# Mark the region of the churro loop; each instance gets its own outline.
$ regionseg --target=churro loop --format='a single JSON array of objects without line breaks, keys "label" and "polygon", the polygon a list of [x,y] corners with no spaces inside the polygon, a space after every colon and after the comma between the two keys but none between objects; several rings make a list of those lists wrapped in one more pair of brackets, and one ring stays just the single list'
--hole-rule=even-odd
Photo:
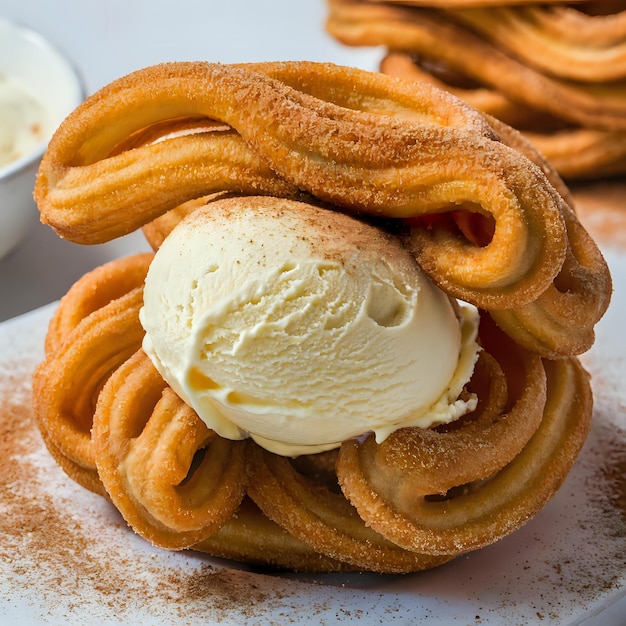
[{"label": "churro loop", "polygon": [[[90,436],[96,399],[106,376],[89,388],[77,388],[89,396],[91,403],[81,407],[80,421],[85,424],[77,437],[78,441],[63,439],[61,419],[75,419],[68,409],[75,409],[76,392],[66,398],[63,413],[55,412],[56,405],[47,401],[55,391],[48,386],[64,379],[64,361],[56,360],[63,344],[73,345],[80,337],[84,342],[79,353],[83,358],[113,337],[110,332],[91,332],[92,328],[120,324],[119,309],[129,307],[128,315],[137,316],[136,295],[141,288],[152,254],[140,254],[103,265],[81,277],[62,299],[51,320],[46,340],[47,360],[40,367],[35,377],[34,400],[41,434],[50,453],[60,467],[78,484],[101,496],[111,500],[92,457],[98,455]],[[209,516],[213,516],[213,529],[219,526],[219,530],[206,537],[212,526],[207,524],[199,533],[190,532],[179,539],[176,531],[167,533],[150,516],[148,524],[143,504],[132,500],[127,504],[127,516],[161,545],[193,544],[193,549],[249,563],[303,571],[344,571],[350,568],[344,563],[336,561],[316,552],[264,516],[250,500],[245,500],[221,527],[213,511],[220,511],[224,518],[235,504],[223,505],[221,492],[216,489]],[[173,525],[196,525],[171,512],[172,503],[191,490],[191,479],[182,487],[159,484],[156,489],[150,481],[161,480],[168,470],[179,475],[168,475],[172,484],[185,474],[185,464],[178,465],[176,471],[168,460],[147,454],[149,448],[139,448],[139,454],[134,455],[134,464],[124,464],[134,488],[144,492],[144,498],[152,509],[162,510],[161,517],[174,517]],[[149,394],[155,388],[162,391],[161,410],[156,417],[151,417],[149,426],[153,435],[173,416],[166,427],[169,431],[175,423],[178,427],[178,433],[188,445],[192,436],[203,435],[208,452],[199,453],[224,456],[225,447],[230,448],[230,442],[218,442],[175,396],[144,359],[143,365],[152,375],[152,387],[143,380],[141,389]],[[201,491],[210,490],[210,483],[196,467],[199,455],[192,463],[195,482],[204,484]],[[112,479],[104,466],[109,460],[105,453],[103,465],[107,483],[117,488],[122,482],[114,470]],[[70,376],[81,370],[85,362],[79,361],[69,371]],[[188,517],[196,519],[202,516],[186,504]],[[102,435],[104,449],[108,449],[111,434]],[[233,462],[241,467],[241,454],[235,454]],[[154,470],[145,478],[143,463]],[[122,333],[129,328],[123,323],[118,330]],[[99,420],[98,432],[104,429]],[[168,500],[160,499],[164,492]],[[132,378],[125,383],[133,384]]]},{"label": "churro loop", "polygon": [[[453,295],[487,308],[529,302],[548,287],[564,258],[565,240],[560,197],[528,160],[499,141],[481,115],[431,87],[410,85],[377,74],[322,64],[305,63],[234,66],[180,63],[153,67],[120,79],[85,102],[63,125],[51,143],[39,171],[36,194],[42,217],[64,236],[82,242],[100,241],[134,229],[182,203],[219,190],[285,196],[305,191],[340,208],[390,217],[404,217],[449,211],[451,207],[466,206],[491,216],[496,226],[489,245],[475,246],[450,231],[424,230],[415,235],[420,264]],[[201,114],[227,124],[237,131],[183,135],[107,157],[109,153],[135,133],[166,118],[196,117]]]},{"label": "churro loop", "polygon": [[524,133],[532,142],[550,161],[563,177],[572,180],[598,179],[626,174],[626,131],[610,131],[585,128],[574,128],[550,133],[540,133],[528,130]]},{"label": "churro loop", "polygon": [[405,475],[403,481],[395,485],[396,497],[400,499],[433,495],[446,495],[450,490],[488,477],[499,470],[517,455],[535,432],[541,419],[546,394],[545,377],[540,358],[509,345],[513,352],[520,352],[504,372],[496,360],[487,352],[482,352],[471,389],[483,399],[474,414],[449,428],[429,429],[402,429],[392,434],[381,446],[370,437],[360,445],[361,454],[373,457],[380,471],[395,472],[401,469]]},{"label": "churro loop", "polygon": [[84,275],[74,283],[70,289],[61,299],[50,321],[45,340],[45,350],[48,355],[58,349],[83,319],[112,302],[143,286],[146,273],[153,256],[150,252],[121,258],[98,267]]},{"label": "churro loop", "polygon": [[622,80],[607,85],[572,81],[547,75],[515,58],[458,21],[455,11],[364,2],[360,0],[329,0],[330,13],[327,22],[328,31],[340,41],[348,45],[365,46],[386,46],[391,49],[438,59],[455,69],[481,83],[496,88],[512,100],[549,113],[578,125],[609,130],[626,130],[626,81]]},{"label": "churro loop", "polygon": [[590,2],[572,3],[562,6],[556,6],[553,2],[530,7],[525,10],[542,29],[557,39],[561,39],[576,45],[584,44],[592,49],[615,45],[622,47],[626,37],[626,6],[622,0],[594,0]]},{"label": "churro loop", "polygon": [[[549,358],[582,353],[593,344],[595,323],[602,317],[609,303],[611,289],[609,273],[603,258],[595,244],[580,225],[569,207],[573,202],[570,192],[558,174],[529,141],[513,129],[489,116],[485,119],[504,143],[521,153],[538,166],[565,202],[561,207],[567,229],[567,259],[552,284],[531,303],[502,310],[492,309],[494,316],[508,333],[527,348]],[[157,249],[161,242],[178,222],[198,207],[210,202],[213,198],[201,198],[186,203],[170,211],[144,227],[144,231],[152,246]],[[406,245],[419,259],[424,229],[422,223],[417,222],[406,239]],[[480,246],[491,237],[473,237],[472,213],[468,212],[457,218],[457,226]],[[445,281],[438,280],[442,288],[455,292]],[[436,272],[431,272],[436,281]]]},{"label": "churro loop", "polygon": [[251,450],[251,476],[248,492],[265,515],[298,539],[318,552],[338,561],[346,563],[350,568],[389,573],[402,573],[432,568],[454,557],[446,555],[430,556],[400,548],[368,528],[356,511],[341,494],[331,491],[328,485],[317,481],[296,470],[288,458],[272,454],[255,445]]},{"label": "churro loop", "polygon": [[563,211],[566,225],[568,245],[566,259],[552,285],[532,303],[506,310],[491,310],[492,316],[503,329],[520,344],[546,358],[558,358],[565,355],[582,354],[592,346],[595,338],[594,326],[605,313],[609,305],[612,288],[611,278],[604,258],[593,240],[577,219],[573,209],[573,198],[557,172],[524,136],[494,118],[488,118],[492,126],[508,144],[516,148],[543,169],[546,176],[566,201]]},{"label": "churro loop", "polygon": [[572,210],[568,209],[565,213],[568,235],[569,246],[567,259],[555,281],[536,301],[515,309],[490,311],[493,319],[521,344],[547,358],[557,358],[563,355],[581,354],[591,348],[595,339],[594,326],[608,308],[611,294],[611,282],[605,271],[605,261],[588,234],[575,217]]},{"label": "churro loop", "polygon": [[143,334],[138,318],[138,311],[142,304],[143,278],[152,254],[145,254],[110,263],[94,270],[78,281],[63,298],[52,320],[46,344],[46,357],[36,370],[33,381],[34,412],[44,439],[51,453],[70,476],[90,490],[103,493],[98,479],[90,431],[98,393],[111,373],[140,346]]},{"label": "churro loop", "polygon": [[[518,528],[543,507],[561,485],[585,440],[589,427],[592,399],[588,376],[574,357],[543,362],[547,378],[547,394],[545,403],[537,407],[543,415],[538,429],[515,457],[503,463],[503,468],[481,477],[482,472],[457,477],[461,482],[443,498],[428,498],[427,491],[437,493],[447,486],[428,476],[428,467],[434,467],[438,459],[446,465],[447,451],[434,434],[399,432],[378,446],[369,438],[361,443],[355,440],[344,443],[340,451],[337,470],[342,489],[367,524],[395,543],[407,549],[437,554],[462,553],[491,543],[495,537],[502,537]],[[500,417],[512,421],[523,420],[528,416],[518,415],[515,403],[509,413]],[[424,461],[426,465],[426,478],[421,479]],[[460,453],[472,456],[474,451]],[[442,442],[448,438],[445,433],[441,438]]]},{"label": "churro loop", "polygon": [[186,548],[204,540],[217,531],[237,510],[245,493],[245,442],[224,440],[216,435],[199,418],[166,384],[143,351],[139,350],[113,373],[99,395],[92,430],[98,473],[112,501],[132,528],[139,534],[156,545],[171,549]]},{"label": "churro loop", "polygon": [[[609,305],[611,293],[611,280],[605,260],[590,236],[580,224],[570,206],[574,199],[558,174],[536,149],[523,135],[494,118],[488,117],[490,124],[506,143],[518,150],[541,168],[546,176],[566,201],[563,207],[568,243],[566,260],[552,284],[534,301],[525,305],[504,309],[491,308],[492,315],[509,336],[526,348],[547,358],[557,358],[564,355],[581,354],[590,348],[595,338],[594,329],[596,323],[604,314]],[[466,232],[468,237],[481,241],[480,229],[475,227],[463,214],[457,218],[457,226]],[[409,249],[413,249],[414,241],[411,237],[406,244]]]}]

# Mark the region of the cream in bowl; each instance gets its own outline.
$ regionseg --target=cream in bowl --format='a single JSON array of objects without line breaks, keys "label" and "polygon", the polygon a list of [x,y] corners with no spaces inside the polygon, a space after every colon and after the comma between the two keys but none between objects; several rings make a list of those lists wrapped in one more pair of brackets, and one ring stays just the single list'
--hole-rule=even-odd
[{"label": "cream in bowl", "polygon": [[50,138],[63,119],[82,101],[84,94],[82,82],[71,63],[52,45],[41,36],[28,28],[0,18],[0,258],[6,256],[24,237],[36,214],[32,193],[37,169],[42,155]]},{"label": "cream in bowl", "polygon": [[4,75],[0,75],[0,168],[35,152],[46,139],[48,133],[49,119],[48,113],[43,104],[33,96],[16,80]]}]

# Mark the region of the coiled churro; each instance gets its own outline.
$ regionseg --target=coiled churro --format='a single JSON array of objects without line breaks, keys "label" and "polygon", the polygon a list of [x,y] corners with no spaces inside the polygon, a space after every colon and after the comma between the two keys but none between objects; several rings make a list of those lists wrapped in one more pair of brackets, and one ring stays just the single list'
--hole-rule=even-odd
[{"label": "coiled churro", "polygon": [[46,443],[61,466],[77,482],[110,499],[135,531],[156,545],[171,549],[194,548],[218,556],[300,570],[406,572],[432,567],[507,535],[540,509],[562,483],[585,438],[591,415],[591,393],[588,378],[573,355],[591,346],[594,326],[608,304],[611,279],[601,254],[570,208],[569,192],[553,169],[519,133],[435,88],[327,64],[287,63],[228,66],[198,63],[175,63],[148,68],[119,80],[87,100],[59,129],[42,161],[35,192],[43,219],[63,236],[84,243],[103,241],[142,227],[155,250],[181,219],[193,219],[194,209],[227,195],[256,194],[298,198],[329,210],[360,214],[408,247],[431,278],[452,297],[463,298],[481,308],[481,357],[464,393],[478,396],[478,408],[453,424],[433,430],[402,428],[377,445],[368,435],[342,443],[340,450],[290,459],[265,451],[252,441],[231,441],[218,436],[172,391],[140,348],[143,332],[138,320],[143,280],[152,255],[116,261],[87,275],[64,297],[47,333],[45,360],[34,376],[35,411]]},{"label": "coiled churro", "polygon": [[[194,544],[194,548],[221,557],[297,570],[338,571],[347,566],[318,553],[263,516],[249,500],[242,501],[245,478],[242,442],[216,441],[215,435],[173,394],[140,350],[143,332],[137,316],[143,282],[153,254],[142,254],[109,262],[81,277],[62,299],[51,320],[46,337],[46,357],[34,373],[33,402],[38,425],[49,452],[68,476],[84,487],[112,501],[141,535],[170,550]],[[216,457],[222,459],[224,485],[216,485],[217,476],[206,477],[217,468]],[[145,479],[145,460],[156,470]],[[177,418],[164,428],[163,419],[173,414]],[[97,402],[103,419],[95,418]],[[193,480],[183,481],[193,468]],[[191,456],[185,460],[181,455],[184,448]],[[170,471],[164,482],[164,464]]]},{"label": "coiled churro", "polygon": [[207,538],[222,526],[237,510],[245,493],[245,442],[224,440],[211,432],[195,413],[165,383],[143,351],[140,350],[114,371],[99,396],[92,429],[98,473],[113,502],[136,532],[158,545],[176,549],[188,547]]}]

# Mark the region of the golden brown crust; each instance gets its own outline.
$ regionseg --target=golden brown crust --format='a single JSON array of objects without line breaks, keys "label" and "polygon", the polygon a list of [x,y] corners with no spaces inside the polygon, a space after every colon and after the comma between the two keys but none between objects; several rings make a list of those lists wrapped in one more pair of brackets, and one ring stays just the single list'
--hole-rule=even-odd
[{"label": "golden brown crust", "polygon": [[[435,567],[461,553],[496,540],[520,526],[547,501],[571,466],[585,435],[591,413],[591,399],[587,377],[574,358],[548,362],[516,344],[484,316],[479,333],[484,352],[467,389],[480,397],[478,409],[459,423],[433,431],[414,428],[399,430],[378,446],[371,438],[342,444],[335,474],[333,452],[292,460],[266,452],[253,443],[226,441],[207,429],[194,412],[172,392],[140,349],[116,367],[103,386],[90,390],[98,397],[94,416],[83,410],[81,420],[92,423],[91,436],[83,429],[79,443],[93,454],[93,465],[80,465],[89,474],[76,470],[75,439],[68,439],[63,426],[54,421],[59,396],[67,407],[81,401],[77,391],[66,386],[79,367],[92,367],[80,356],[102,350],[102,341],[111,339],[111,332],[95,333],[82,321],[77,325],[66,324],[61,347],[75,342],[77,332],[85,333],[86,341],[73,359],[60,348],[50,353],[43,369],[57,377],[38,373],[35,394],[45,398],[57,383],[62,391],[36,409],[45,439],[56,437],[50,451],[74,480],[111,500],[136,532],[157,545],[172,549],[190,547],[218,556],[254,563],[307,571],[364,570],[401,573]],[[509,489],[519,479],[520,465],[544,468],[552,477],[542,485],[534,479],[528,493]],[[115,315],[108,301],[90,313],[83,320],[106,318],[111,327],[126,332],[129,326]],[[445,499],[446,505],[431,501],[433,495],[452,492],[469,483],[471,494]],[[99,283],[104,274],[118,286],[125,278],[115,271],[93,272],[90,279]],[[448,506],[455,511],[444,525],[439,510]],[[72,303],[84,311],[82,298],[67,298],[64,308]],[[117,307],[125,307],[126,295],[113,301]],[[128,315],[137,319],[137,308],[129,304]],[[243,498],[246,493],[258,504],[260,511]],[[552,441],[538,447],[532,443],[538,439]],[[544,433],[555,416],[561,421]],[[411,516],[400,524],[399,520],[410,508]],[[123,292],[111,284],[106,293]],[[61,457],[55,442],[65,446]],[[62,314],[73,320],[72,310]],[[545,461],[550,454],[557,462]]]},{"label": "golden brown crust", "polygon": [[474,8],[455,11],[454,18],[491,43],[544,75],[578,83],[617,84],[626,78],[626,9],[611,15],[590,15],[571,6],[535,6],[523,7],[495,6],[487,8]]},{"label": "golden brown crust", "polygon": [[332,572],[353,571],[349,564],[334,560],[316,551],[267,518],[249,498],[245,498],[237,512],[214,534],[204,541],[194,546],[195,550],[208,553],[214,556],[247,563],[252,565],[303,572]]},{"label": "golden brown crust", "polygon": [[318,553],[347,564],[351,569],[390,573],[404,573],[428,569],[453,559],[454,553],[434,557],[411,550],[402,549],[371,529],[341,493],[334,492],[325,484],[310,479],[295,469],[288,458],[275,455],[255,446],[251,450],[251,478],[248,490],[251,497],[267,516],[302,542],[310,546]]},{"label": "golden brown crust", "polygon": [[[503,462],[499,469],[481,476],[458,477],[460,491],[455,493],[452,485],[447,497],[440,499],[427,499],[429,490],[419,486],[424,450],[428,450],[427,465],[446,458],[446,446],[436,444],[427,447],[400,431],[378,446],[368,439],[363,442],[351,441],[342,446],[338,463],[338,473],[342,488],[368,525],[404,548],[436,554],[462,553],[491,543],[495,536],[502,537],[518,528],[543,507],[563,482],[584,442],[590,425],[592,397],[587,374],[574,357],[544,362],[547,378],[546,402],[540,404],[541,424],[517,455]],[[508,413],[501,416],[506,420],[529,419],[515,403]],[[491,438],[474,440],[473,446],[491,445]],[[475,451],[464,449],[461,453],[471,456]],[[418,440],[423,433],[416,433]]]}]

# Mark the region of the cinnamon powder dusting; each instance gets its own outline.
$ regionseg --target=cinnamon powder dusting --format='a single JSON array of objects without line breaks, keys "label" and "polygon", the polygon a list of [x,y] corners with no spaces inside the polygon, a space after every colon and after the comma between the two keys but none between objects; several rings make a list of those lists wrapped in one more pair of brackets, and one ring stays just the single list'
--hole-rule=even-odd
[{"label": "cinnamon powder dusting", "polygon": [[[23,376],[24,364],[7,364],[5,372],[0,362],[0,573],[0,597],[31,614],[38,623],[66,623],[75,611],[97,622],[111,620],[115,623],[140,623],[139,614],[151,615],[151,623],[186,623],[209,619],[214,623],[258,623],[258,619],[273,610],[287,618],[279,623],[296,623],[297,619],[289,617],[289,581],[210,563],[202,555],[166,552],[152,547],[134,535],[106,501],[74,484],[54,463],[41,440],[31,409],[29,376]],[[0,623],[4,611],[0,602]],[[24,589],[23,597],[15,592]],[[318,610],[327,608],[322,602]]]}]

